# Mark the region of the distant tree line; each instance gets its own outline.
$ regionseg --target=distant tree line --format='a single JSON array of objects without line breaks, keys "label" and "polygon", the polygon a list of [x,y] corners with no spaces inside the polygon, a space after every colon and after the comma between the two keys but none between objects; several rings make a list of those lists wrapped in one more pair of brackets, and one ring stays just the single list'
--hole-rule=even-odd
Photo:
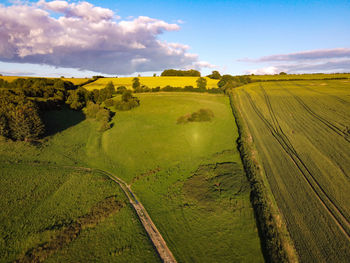
[{"label": "distant tree line", "polygon": [[168,70],[164,70],[161,74],[161,76],[185,76],[200,77],[201,75],[199,71],[191,69],[192,70],[183,70],[167,69]]},{"label": "distant tree line", "polygon": [[27,141],[37,139],[44,135],[45,129],[41,116],[41,111],[47,110],[58,109],[64,104],[69,92],[76,87],[70,82],[59,79],[31,78],[25,79],[19,78],[11,82],[0,79],[0,136],[16,140],[22,140]]}]

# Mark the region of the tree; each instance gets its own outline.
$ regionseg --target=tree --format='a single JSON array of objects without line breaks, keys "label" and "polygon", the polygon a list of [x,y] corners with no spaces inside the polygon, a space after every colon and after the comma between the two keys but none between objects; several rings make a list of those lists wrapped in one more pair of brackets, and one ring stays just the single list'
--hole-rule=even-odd
[{"label": "tree", "polygon": [[23,105],[17,105],[11,113],[10,117],[10,122],[9,124],[11,132],[11,137],[17,140],[24,140],[26,141],[38,138],[45,133],[45,128],[43,123],[40,117],[36,106],[32,102],[28,102]]},{"label": "tree", "polygon": [[120,94],[124,94],[122,93],[128,89],[124,86],[120,86],[117,88],[117,92],[115,93]]},{"label": "tree", "polygon": [[157,76],[155,72],[153,75],[153,77],[156,77]]},{"label": "tree", "polygon": [[288,74],[284,72],[280,72],[279,75],[286,75]]},{"label": "tree", "polygon": [[78,88],[80,89],[70,91],[70,94],[67,99],[66,103],[69,104],[71,109],[78,110],[82,109],[86,104],[86,100],[87,102],[92,93],[89,92],[83,88]]},{"label": "tree", "polygon": [[128,90],[126,91],[122,94],[122,101],[127,102],[133,98],[131,91]]},{"label": "tree", "polygon": [[139,78],[135,77],[134,79],[133,77],[132,84],[133,89],[141,88],[139,87],[141,86]]},{"label": "tree", "polygon": [[196,80],[197,86],[197,88],[203,90],[205,90],[207,85],[207,80],[205,78],[201,77],[200,77]]},{"label": "tree", "polygon": [[115,92],[115,87],[112,81],[111,81],[106,85],[105,89],[107,89],[108,93],[108,97],[112,97],[112,94],[116,93]]},{"label": "tree", "polygon": [[201,75],[199,71],[191,69],[192,70],[183,70],[167,69],[168,70],[164,70],[161,74],[161,76],[193,76],[200,77]]},{"label": "tree", "polygon": [[1,113],[0,116],[0,136],[8,137],[9,136],[10,128],[9,130],[8,120],[5,114],[3,113]]},{"label": "tree", "polygon": [[208,75],[209,78],[214,79],[220,79],[221,77],[220,73],[217,71],[212,71],[212,74]]}]

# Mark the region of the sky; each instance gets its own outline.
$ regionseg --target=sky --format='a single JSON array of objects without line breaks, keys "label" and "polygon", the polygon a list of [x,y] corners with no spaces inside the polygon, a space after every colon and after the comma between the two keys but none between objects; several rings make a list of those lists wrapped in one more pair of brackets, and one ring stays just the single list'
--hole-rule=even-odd
[{"label": "sky", "polygon": [[350,72],[350,1],[222,1],[190,1],[186,0],[166,1],[133,1],[129,0],[103,1],[79,1],[67,0],[57,1],[0,1],[0,75],[87,77],[94,75],[117,76],[132,76],[136,75],[149,76],[168,68],[183,69],[198,69],[205,75],[216,69],[223,74],[239,75],[244,74],[276,74],[282,71],[289,73],[336,72]]}]

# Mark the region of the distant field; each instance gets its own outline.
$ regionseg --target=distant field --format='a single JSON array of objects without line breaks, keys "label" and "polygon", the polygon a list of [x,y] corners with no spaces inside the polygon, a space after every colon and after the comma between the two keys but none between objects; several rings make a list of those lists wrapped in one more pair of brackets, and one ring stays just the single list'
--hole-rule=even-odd
[{"label": "distant field", "polygon": [[[161,87],[162,88],[168,85],[175,87],[181,87],[190,86],[197,87],[196,81],[199,77],[139,77],[141,85],[145,85],[151,88]],[[115,87],[124,86],[130,89],[132,88],[132,81],[133,77],[125,77],[123,78],[101,78],[94,82],[90,84],[83,86],[88,90],[104,88],[108,82],[112,81]],[[217,88],[217,84],[218,80],[211,79],[206,77],[207,81],[207,88]]]},{"label": "distant field", "polygon": [[300,256],[301,262],[346,262],[350,257],[350,191],[350,92],[350,82],[345,79],[335,81],[307,81],[255,83],[236,89],[236,105],[241,112],[246,123],[251,133],[268,180],[278,205],[287,222],[287,226],[295,243],[296,248]]},{"label": "distant field", "polygon": [[320,80],[324,79],[341,78],[349,78],[350,80],[350,73],[340,73],[336,74],[297,74],[277,75],[258,75],[250,76],[250,77],[253,81],[256,80],[266,81],[273,80]]},{"label": "distant field", "polygon": [[[83,83],[87,81],[89,79],[87,78],[59,78],[63,80],[72,82],[74,85],[78,85]],[[3,79],[9,82],[11,82],[16,79],[19,78],[31,78],[33,77],[29,77],[13,76],[0,76],[0,79]]]}]

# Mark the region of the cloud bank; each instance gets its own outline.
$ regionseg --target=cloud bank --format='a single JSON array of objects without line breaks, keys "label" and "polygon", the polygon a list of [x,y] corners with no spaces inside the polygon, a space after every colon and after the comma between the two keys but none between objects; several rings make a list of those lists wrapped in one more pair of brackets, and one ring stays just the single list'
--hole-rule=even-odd
[{"label": "cloud bank", "polygon": [[260,74],[276,74],[282,71],[290,73],[301,73],[324,72],[350,72],[350,48],[337,48],[333,49],[313,50],[286,54],[279,54],[266,56],[256,59],[241,59],[240,62],[261,63],[267,63],[268,66],[256,69],[247,70],[247,73]]},{"label": "cloud bank", "polygon": [[33,4],[16,4],[9,6],[0,5],[0,61],[9,62],[43,64],[52,66],[74,68],[109,74],[119,74],[124,75],[136,72],[159,71],[168,68],[211,67],[210,63],[200,63],[197,55],[188,53],[189,47],[183,44],[162,42],[156,37],[166,31],[176,31],[181,28],[176,24],[171,24],[164,21],[144,16],[137,17],[132,20],[121,20],[112,10],[96,6],[86,2],[71,3],[67,1],[52,1],[48,2],[42,0]]}]

